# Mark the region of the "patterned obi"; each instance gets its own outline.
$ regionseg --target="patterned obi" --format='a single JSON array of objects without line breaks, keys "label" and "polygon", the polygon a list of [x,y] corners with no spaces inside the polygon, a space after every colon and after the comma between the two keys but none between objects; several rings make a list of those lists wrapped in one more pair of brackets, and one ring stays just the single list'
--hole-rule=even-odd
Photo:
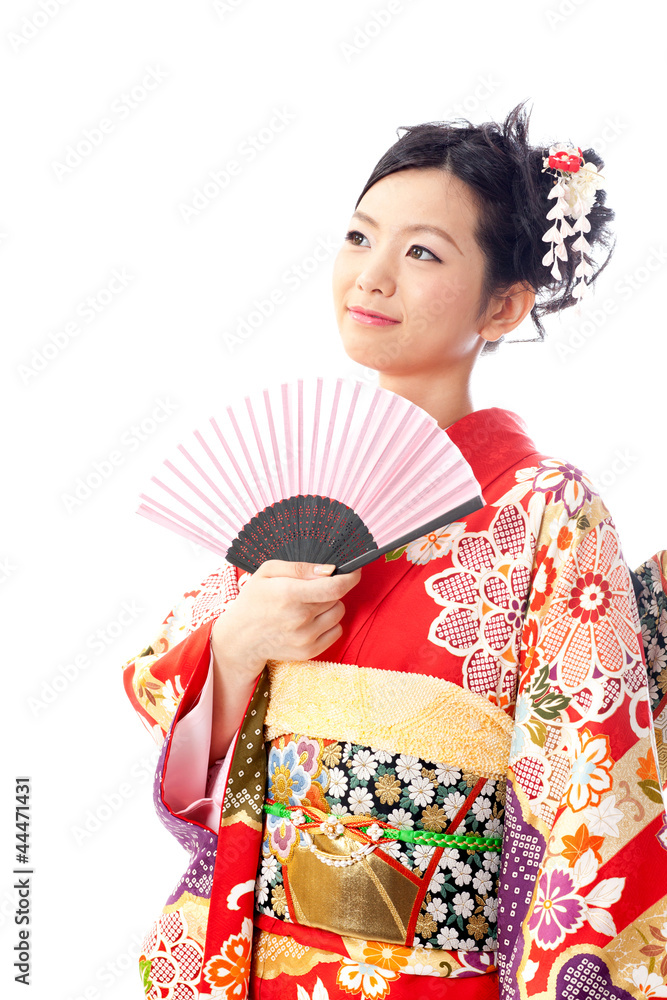
[{"label": "patterned obi", "polygon": [[338,934],[411,947],[422,946],[445,951],[492,951],[496,949],[497,889],[505,798],[505,780],[513,722],[500,708],[457,685],[433,677],[322,661],[270,661],[270,697],[265,723],[268,764],[261,858],[256,879],[256,910],[260,914]]}]

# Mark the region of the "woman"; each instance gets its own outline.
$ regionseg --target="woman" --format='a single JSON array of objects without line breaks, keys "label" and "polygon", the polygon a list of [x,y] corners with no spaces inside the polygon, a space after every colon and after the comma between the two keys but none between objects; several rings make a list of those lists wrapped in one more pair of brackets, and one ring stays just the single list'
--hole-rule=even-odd
[{"label": "woman", "polygon": [[[656,643],[647,662],[633,584],[610,513],[582,470],[538,450],[519,415],[497,407],[474,411],[468,382],[478,355],[492,350],[530,314],[541,338],[540,316],[575,303],[575,250],[555,268],[543,264],[552,175],[541,170],[546,150],[528,146],[526,117],[520,104],[501,125],[423,125],[408,130],[381,159],[363,190],[334,268],[334,300],[340,332],[349,357],[379,372],[379,384],[429,411],[464,454],[483,490],[485,507],[350,574],[318,575],[310,564],[268,560],[251,576],[227,564],[183,596],[152,643],[124,667],[126,693],[163,748],[154,784],[156,808],[165,825],[191,853],[191,863],[146,939],[140,966],[147,995],[153,998],[238,997],[284,998],[448,996],[462,998],[667,996],[667,838],[652,707],[662,720],[665,552],[640,566],[636,582]],[[608,247],[612,213],[599,189],[589,215],[589,247]],[[588,149],[584,158],[601,168],[602,160]]]}]

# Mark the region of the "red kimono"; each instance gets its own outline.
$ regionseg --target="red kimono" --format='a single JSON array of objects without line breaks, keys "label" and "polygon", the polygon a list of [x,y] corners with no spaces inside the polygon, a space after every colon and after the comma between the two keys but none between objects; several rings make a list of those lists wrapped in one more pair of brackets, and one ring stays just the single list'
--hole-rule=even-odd
[{"label": "red kimono", "polygon": [[665,707],[667,684],[667,553],[660,552],[639,569],[637,598],[613,520],[583,471],[537,451],[519,415],[491,407],[469,414],[446,429],[481,483],[485,507],[372,562],[345,600],[344,634],[325,651],[326,660],[267,661],[228,756],[221,819],[209,826],[165,794],[174,729],[197,702],[209,672],[211,627],[249,576],[227,563],[182,597],[150,645],[123,666],[126,694],[163,747],[155,778],[155,805],[161,820],[190,853],[190,864],[145,940],[139,968],[150,1000],[191,1000],[203,996],[283,998],[450,996],[464,998],[613,998],[667,996],[667,869]]}]

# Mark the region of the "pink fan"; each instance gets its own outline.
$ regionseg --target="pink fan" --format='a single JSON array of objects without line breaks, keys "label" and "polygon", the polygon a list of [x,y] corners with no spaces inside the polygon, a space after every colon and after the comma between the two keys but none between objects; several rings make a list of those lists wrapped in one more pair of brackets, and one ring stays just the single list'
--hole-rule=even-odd
[{"label": "pink fan", "polygon": [[391,391],[349,379],[315,378],[280,385],[245,397],[242,404],[228,406],[220,418],[211,417],[204,431],[194,431],[194,441],[178,447],[179,456],[165,460],[163,477],[152,476],[153,495],[142,494],[137,512],[208,548],[244,570],[254,572],[263,561],[270,558],[336,564],[336,572],[348,572],[484,506],[481,489],[467,461],[435,419],[423,409]]}]

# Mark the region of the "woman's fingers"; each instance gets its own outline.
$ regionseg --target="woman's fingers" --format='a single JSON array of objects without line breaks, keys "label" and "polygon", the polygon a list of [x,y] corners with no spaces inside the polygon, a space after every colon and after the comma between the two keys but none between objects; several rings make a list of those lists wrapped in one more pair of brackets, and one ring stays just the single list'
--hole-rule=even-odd
[{"label": "woman's fingers", "polygon": [[325,603],[338,601],[361,580],[361,569],[337,575],[332,578],[319,576],[314,573],[315,564],[297,561],[267,560],[254,572],[253,577],[266,578],[281,578],[289,581],[289,600],[309,604]]}]

